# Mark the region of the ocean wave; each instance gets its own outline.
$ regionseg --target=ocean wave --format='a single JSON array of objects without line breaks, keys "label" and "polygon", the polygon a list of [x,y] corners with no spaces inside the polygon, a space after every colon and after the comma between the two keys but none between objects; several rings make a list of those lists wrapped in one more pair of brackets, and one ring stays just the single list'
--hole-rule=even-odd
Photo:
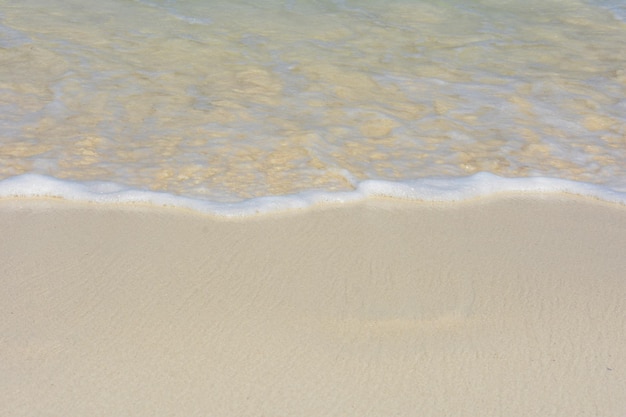
[{"label": "ocean wave", "polygon": [[317,205],[355,202],[377,197],[426,202],[460,202],[472,199],[507,193],[540,194],[563,193],[595,198],[604,201],[626,205],[626,192],[621,192],[597,185],[561,179],[541,177],[507,178],[485,172],[481,172],[470,176],[458,178],[433,177],[406,181],[365,180],[357,184],[354,191],[332,192],[311,190],[294,194],[257,197],[233,203],[217,202],[158,192],[135,189],[116,183],[100,181],[80,182],[63,180],[36,174],[26,174],[13,177],[0,181],[0,198],[31,198],[50,197],[76,201],[104,204],[125,204],[140,203],[158,206],[183,208],[203,213],[226,217],[245,217],[262,214],[308,208]]}]

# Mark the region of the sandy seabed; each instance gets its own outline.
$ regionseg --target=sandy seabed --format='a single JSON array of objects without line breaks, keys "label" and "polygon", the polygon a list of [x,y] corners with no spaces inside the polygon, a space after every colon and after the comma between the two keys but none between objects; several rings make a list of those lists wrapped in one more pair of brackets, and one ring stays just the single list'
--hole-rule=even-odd
[{"label": "sandy seabed", "polygon": [[567,195],[505,195],[452,204],[439,204],[378,200],[230,220],[178,210],[133,206],[94,205],[51,200],[17,199],[0,201],[0,416],[326,416],[625,416],[626,408],[626,207]]}]

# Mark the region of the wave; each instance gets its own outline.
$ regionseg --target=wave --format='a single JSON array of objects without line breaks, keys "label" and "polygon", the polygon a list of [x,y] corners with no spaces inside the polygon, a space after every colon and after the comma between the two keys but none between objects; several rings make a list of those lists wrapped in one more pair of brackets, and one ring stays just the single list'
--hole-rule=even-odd
[{"label": "wave", "polygon": [[109,204],[143,203],[152,205],[182,208],[223,217],[245,217],[262,214],[306,208],[321,204],[354,202],[377,197],[428,202],[457,202],[504,193],[563,193],[595,198],[604,201],[626,205],[626,193],[593,184],[554,178],[541,177],[505,178],[486,172],[481,172],[470,176],[458,178],[433,177],[407,181],[364,180],[357,184],[355,190],[342,192],[332,192],[312,190],[289,195],[264,196],[233,203],[216,202],[159,192],[134,189],[117,183],[100,181],[78,182],[63,180],[36,174],[27,174],[16,176],[0,181],[0,198],[23,198],[52,197],[75,201]]}]

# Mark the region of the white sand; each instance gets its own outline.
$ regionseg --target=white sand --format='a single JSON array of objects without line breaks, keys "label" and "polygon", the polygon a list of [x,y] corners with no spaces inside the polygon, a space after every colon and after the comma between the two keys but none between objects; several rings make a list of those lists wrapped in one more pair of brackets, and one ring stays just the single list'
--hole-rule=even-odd
[{"label": "white sand", "polygon": [[171,209],[99,206],[48,200],[0,200],[0,320],[0,416],[15,416],[624,416],[626,409],[626,207],[566,196],[507,197],[446,205],[378,201],[231,221]]}]

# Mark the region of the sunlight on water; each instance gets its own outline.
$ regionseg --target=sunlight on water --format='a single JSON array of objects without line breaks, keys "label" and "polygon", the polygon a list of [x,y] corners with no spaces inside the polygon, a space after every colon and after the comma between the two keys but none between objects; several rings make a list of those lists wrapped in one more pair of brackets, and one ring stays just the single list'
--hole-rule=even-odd
[{"label": "sunlight on water", "polygon": [[31,172],[75,181],[106,180],[136,188],[217,201],[230,201],[311,190],[351,190],[363,179],[406,180],[437,176],[456,178],[484,171],[507,177],[545,176],[599,184],[626,193],[626,64],[626,25],[620,2],[538,1],[303,1],[198,1],[150,0],[60,1],[27,0],[6,5],[0,16],[0,179]]}]

